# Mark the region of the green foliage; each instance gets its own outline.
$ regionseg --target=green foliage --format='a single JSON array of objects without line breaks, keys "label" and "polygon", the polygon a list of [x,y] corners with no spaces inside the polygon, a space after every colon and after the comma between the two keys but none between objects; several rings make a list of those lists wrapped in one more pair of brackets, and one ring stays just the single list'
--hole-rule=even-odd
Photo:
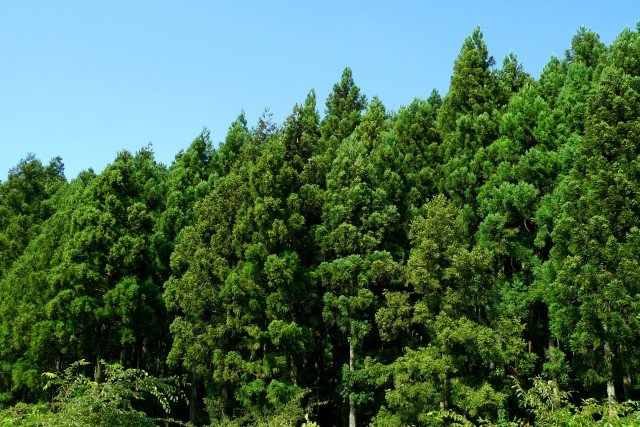
[{"label": "green foliage", "polygon": [[449,90],[438,113],[438,118],[443,138],[440,150],[443,161],[438,168],[438,189],[460,207],[467,205],[474,208],[477,188],[483,183],[485,179],[480,163],[474,159],[476,152],[490,144],[498,135],[497,119],[499,114],[500,100],[495,98],[495,93],[498,89],[498,81],[491,69],[495,61],[489,54],[480,29],[476,28],[471,36],[466,39],[459,55],[454,64],[454,71]]},{"label": "green foliage", "polygon": [[[394,113],[376,96],[368,103],[347,67],[327,98],[324,117],[320,118],[313,89],[280,125],[267,109],[252,128],[243,113],[231,124],[223,141],[216,145],[205,128],[169,167],[156,163],[150,145],[134,154],[123,151],[99,175],[88,170],[67,184],[60,158],[45,165],[30,154],[0,184],[0,396],[2,424],[16,425],[156,425],[172,417],[194,425],[330,425],[425,426],[633,425],[640,421],[634,399],[639,399],[640,219],[640,50],[639,28],[625,29],[609,47],[592,31],[580,28],[562,59],[552,57],[537,80],[526,73],[513,52],[497,67],[478,27],[464,42],[454,65],[448,93],[414,100]],[[175,386],[150,375],[183,377]],[[188,394],[188,406],[169,399]],[[48,380],[59,389],[42,390]]]},{"label": "green foliage", "polygon": [[335,84],[332,92],[327,99],[326,106],[326,115],[321,124],[320,130],[323,138],[327,140],[332,137],[339,141],[349,136],[358,124],[360,120],[360,114],[366,107],[367,103],[365,95],[361,94],[353,79],[352,70],[348,67],[344,69],[340,82]]},{"label": "green foliage", "polygon": [[[571,403],[571,393],[561,389],[555,381],[535,377],[531,388],[524,390],[516,380],[513,387],[520,404],[531,414],[535,426],[594,426],[598,425],[609,426],[629,426],[636,425],[640,420],[640,414],[637,403],[631,401],[613,404],[600,402],[594,399],[584,399],[579,406]],[[523,421],[518,425],[525,425]]]},{"label": "green foliage", "polygon": [[303,403],[306,392],[298,392],[290,397],[288,401],[268,410],[262,410],[259,408],[248,408],[244,413],[240,414],[232,419],[216,420],[211,424],[211,427],[241,427],[245,426],[274,427],[278,426],[287,427],[295,427],[300,426],[317,427],[319,425],[310,420],[308,411],[312,408],[305,408]]},{"label": "green foliage", "polygon": [[33,154],[29,155],[9,171],[8,178],[5,182],[0,183],[0,279],[27,247],[31,239],[38,235],[41,224],[51,216],[56,210],[56,193],[66,186],[63,163],[59,157],[52,159],[48,165],[44,166]]},{"label": "green foliage", "polygon": [[82,373],[87,364],[84,360],[71,364],[62,374],[46,373],[47,382],[44,389],[56,390],[50,408],[41,405],[27,406],[19,405],[0,414],[1,425],[16,426],[116,426],[138,426],[175,425],[182,424],[167,417],[171,410],[171,405],[184,398],[174,380],[162,380],[149,375],[145,371],[134,369],[124,369],[118,364],[103,364],[103,381],[95,382]]},{"label": "green foliage", "polygon": [[553,282],[549,287],[551,326],[559,337],[568,340],[569,347],[576,355],[579,376],[586,387],[613,381],[626,375],[635,375],[633,367],[639,360],[632,343],[637,341],[638,319],[634,314],[639,290],[636,285],[637,263],[630,260],[637,249],[638,210],[634,201],[639,191],[637,173],[634,166],[638,153],[633,143],[640,131],[638,119],[640,108],[637,80],[617,68],[605,67],[591,95],[591,103],[583,141],[578,150],[574,168],[556,189],[560,206],[553,233],[554,245],[549,263],[553,276]]}]

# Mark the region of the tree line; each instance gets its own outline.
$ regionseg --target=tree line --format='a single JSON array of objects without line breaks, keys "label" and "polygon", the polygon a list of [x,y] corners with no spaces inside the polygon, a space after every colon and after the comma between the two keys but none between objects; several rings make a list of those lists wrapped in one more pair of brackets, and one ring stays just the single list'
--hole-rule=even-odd
[{"label": "tree line", "polygon": [[[526,72],[512,53],[497,67],[478,28],[465,40],[454,65],[449,89],[390,112],[377,97],[367,100],[347,67],[327,98],[322,117],[312,90],[280,125],[266,111],[253,128],[240,113],[222,142],[214,145],[206,129],[168,167],[155,161],[151,145],[133,154],[124,150],[99,174],[89,169],[67,182],[60,157],[46,164],[29,154],[0,182],[0,404],[13,425],[27,422],[28,407],[54,414],[102,384],[153,384],[132,397],[135,416],[170,417],[176,423],[223,425],[297,425],[307,419],[322,426],[489,425],[552,425],[560,419],[594,423],[636,417],[635,406],[621,402],[638,400],[640,380],[640,28],[623,30],[609,47],[591,30],[579,29],[563,58],[552,57],[537,80]],[[145,377],[177,379],[169,391],[183,398],[153,400],[156,382],[136,382]],[[64,401],[51,390],[51,378],[68,378]]]}]

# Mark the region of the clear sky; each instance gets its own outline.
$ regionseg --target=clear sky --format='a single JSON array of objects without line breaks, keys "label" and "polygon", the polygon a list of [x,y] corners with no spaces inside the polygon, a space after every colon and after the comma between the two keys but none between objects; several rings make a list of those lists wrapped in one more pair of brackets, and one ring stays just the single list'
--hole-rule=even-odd
[{"label": "clear sky", "polygon": [[209,128],[215,143],[223,140],[230,124],[243,109],[252,127],[267,106],[277,123],[282,123],[296,102],[302,102],[311,88],[317,91],[319,112],[323,113],[325,99],[346,65],[352,67],[356,83],[370,100],[376,94],[389,110],[396,110],[416,97],[427,97],[434,87],[445,95],[454,61],[465,38],[479,25],[498,66],[511,50],[516,53],[525,70],[536,77],[553,54],[562,57],[580,25],[599,33],[602,41],[609,45],[626,25],[634,29],[640,18],[640,4],[637,0],[619,1],[404,1],[313,1],[299,0],[265,1],[66,1],[4,1],[0,13],[0,179],[30,152],[45,162],[59,154],[63,159],[69,180],[90,166],[99,173],[122,149],[134,152],[151,142],[158,161],[169,165],[178,151],[186,148],[204,127]]}]

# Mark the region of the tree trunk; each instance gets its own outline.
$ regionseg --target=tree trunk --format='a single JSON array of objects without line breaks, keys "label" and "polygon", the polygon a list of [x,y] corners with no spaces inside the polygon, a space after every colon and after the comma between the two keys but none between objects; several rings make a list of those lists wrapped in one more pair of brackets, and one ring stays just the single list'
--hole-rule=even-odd
[{"label": "tree trunk", "polygon": [[627,372],[623,377],[623,388],[625,400],[632,400],[632,382],[631,377]]},{"label": "tree trunk", "polygon": [[102,357],[100,351],[96,357],[96,359],[94,369],[94,381],[98,383],[102,382],[101,381],[102,371],[102,366],[101,361]]},{"label": "tree trunk", "polygon": [[135,345],[135,363],[136,369],[142,369],[142,367],[144,363],[144,341],[142,338],[138,337],[136,340]]},{"label": "tree trunk", "polygon": [[608,379],[610,380],[607,380],[607,399],[610,410],[610,412],[616,412],[614,411],[613,406],[616,402],[616,395],[614,382],[612,379]]},{"label": "tree trunk", "polygon": [[192,377],[190,390],[189,409],[189,422],[195,425],[195,420],[197,411],[198,391],[198,377],[195,368],[192,368]]},{"label": "tree trunk", "polygon": [[[355,405],[351,396],[349,402],[349,427],[356,427],[356,416]],[[351,343],[349,346],[349,366],[350,372],[354,372],[355,368],[355,352],[354,347]]]},{"label": "tree trunk", "polygon": [[293,384],[297,384],[297,371],[296,362],[293,353],[290,353],[290,377]]},{"label": "tree trunk", "polygon": [[95,357],[94,376],[94,381],[98,383],[101,381],[102,373],[102,361],[104,357],[106,350],[107,333],[108,329],[107,325],[103,324],[100,327],[98,338],[96,358]]},{"label": "tree trunk", "polygon": [[227,401],[229,393],[229,389],[228,385],[224,385],[222,389],[222,396],[223,404],[221,409],[220,416],[221,420],[225,420],[226,416],[225,407],[225,405]]},{"label": "tree trunk", "polygon": [[[616,403],[616,396],[614,380],[613,375],[613,364],[611,359],[613,355],[610,349],[609,341],[605,340],[603,345],[606,368],[607,383],[606,384],[607,399],[609,407],[610,416],[614,416],[615,414],[614,404]],[[603,323],[603,328],[606,336],[607,330],[607,325]]]},{"label": "tree trunk", "polygon": [[616,402],[616,394],[614,382],[612,379],[608,379],[610,380],[607,380],[607,396],[608,400],[611,404]]},{"label": "tree trunk", "polygon": [[120,352],[120,364],[124,369],[126,366],[126,347],[124,344]]}]

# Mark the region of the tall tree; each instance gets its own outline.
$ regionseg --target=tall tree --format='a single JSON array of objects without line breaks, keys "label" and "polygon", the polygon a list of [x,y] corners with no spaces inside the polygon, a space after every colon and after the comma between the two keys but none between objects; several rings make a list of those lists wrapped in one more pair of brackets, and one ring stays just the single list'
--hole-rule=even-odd
[{"label": "tall tree", "polygon": [[421,206],[437,192],[437,182],[436,167],[442,160],[439,152],[441,137],[436,120],[442,101],[440,94],[434,89],[427,100],[415,99],[406,107],[402,107],[394,119],[392,129],[386,141],[397,151],[399,164],[397,171],[405,182],[402,192],[401,211],[404,223],[410,212]]},{"label": "tall tree", "polygon": [[[314,305],[303,268],[311,251],[306,242],[302,204],[303,196],[298,195],[303,181],[301,175],[319,135],[315,96],[312,92],[302,106],[297,105],[281,130],[269,124],[267,116],[263,117],[243,145],[229,173],[216,179],[209,194],[196,207],[194,225],[185,227],[180,234],[172,259],[173,275],[166,285],[165,300],[177,316],[171,326],[174,342],[168,362],[192,369],[202,378],[207,390],[216,396],[209,398],[207,409],[212,420],[223,419],[242,412],[261,410],[277,411],[301,392],[303,387],[316,379],[302,371],[314,349],[313,318],[308,311]],[[298,304],[305,299],[308,305]]]},{"label": "tall tree", "polygon": [[57,191],[65,186],[66,182],[62,160],[58,157],[54,158],[46,166],[31,153],[9,172],[8,179],[0,184],[0,279],[26,248],[30,240],[38,234],[40,225],[54,213],[56,208],[53,198]]},{"label": "tall tree", "polygon": [[56,318],[56,291],[51,282],[51,273],[61,262],[63,251],[71,236],[71,216],[80,203],[81,196],[87,185],[95,176],[89,171],[83,173],[69,185],[64,185],[46,202],[56,209],[53,214],[38,226],[38,234],[33,237],[26,248],[0,281],[0,357],[2,369],[0,376],[5,398],[25,401],[42,396],[43,379],[39,374],[44,371],[58,371],[63,368],[67,358],[72,351],[72,343],[60,341],[69,325]]},{"label": "tall tree", "polygon": [[407,265],[408,293],[387,293],[385,305],[376,316],[384,340],[390,343],[404,342],[408,344],[402,355],[389,365],[380,367],[379,381],[388,384],[385,396],[386,404],[376,416],[374,425],[387,425],[430,424],[434,409],[453,410],[470,418],[495,416],[496,409],[504,405],[508,387],[504,377],[509,367],[516,367],[525,344],[518,338],[522,327],[507,316],[500,318],[495,315],[494,286],[496,279],[492,277],[491,256],[486,249],[474,246],[462,211],[440,195],[435,197],[424,206],[422,214],[414,219],[411,229],[412,249]]},{"label": "tall tree", "polygon": [[484,158],[486,169],[494,171],[477,193],[478,209],[481,219],[476,236],[477,243],[493,253],[495,274],[503,279],[498,286],[503,312],[511,305],[513,313],[523,317],[521,322],[527,325],[526,336],[530,352],[542,357],[549,340],[546,310],[539,287],[534,285],[534,271],[548,256],[549,244],[543,239],[537,240],[539,228],[536,218],[544,197],[552,192],[562,169],[557,143],[559,138],[552,110],[539,94],[537,85],[528,84],[512,97],[500,121],[500,137],[485,149]]},{"label": "tall tree", "polygon": [[174,242],[178,234],[185,226],[193,224],[195,204],[209,191],[211,184],[210,179],[213,173],[214,157],[218,153],[213,150],[209,131],[205,129],[194,140],[186,151],[180,152],[176,157],[167,174],[165,204],[164,209],[154,226],[154,231],[153,241],[157,255],[155,267],[163,281],[167,280],[170,272],[169,259],[174,247]]},{"label": "tall tree", "polygon": [[489,54],[480,29],[476,28],[463,44],[459,55],[455,62],[449,90],[443,101],[438,116],[443,138],[441,149],[441,155],[444,163],[438,167],[438,188],[460,207],[467,205],[470,209],[474,209],[477,188],[482,184],[482,173],[478,164],[474,160],[477,151],[491,143],[497,137],[497,101],[494,97],[497,87],[495,77],[491,70],[495,60]]},{"label": "tall tree", "polygon": [[632,393],[629,385],[639,359],[634,344],[638,338],[637,302],[639,290],[636,278],[639,272],[636,254],[638,250],[638,207],[634,201],[640,196],[639,177],[634,166],[639,153],[635,142],[640,135],[640,87],[637,79],[618,68],[609,66],[603,69],[591,97],[584,137],[577,153],[574,168],[558,188],[560,210],[553,233],[554,245],[549,266],[553,282],[549,285],[552,330],[560,338],[566,341],[575,358],[574,364],[585,387],[606,383],[606,392],[610,402],[617,398],[615,386],[624,382],[626,395]]},{"label": "tall tree", "polygon": [[335,84],[332,91],[329,95],[326,102],[326,114],[320,125],[320,129],[323,140],[329,146],[324,148],[331,148],[336,149],[339,142],[351,134],[360,121],[361,114],[367,105],[366,96],[360,93],[359,87],[355,84],[351,69],[347,66],[342,73],[340,82]]},{"label": "tall tree", "polygon": [[[54,320],[68,324],[66,333],[58,338],[61,344],[73,343],[74,351],[70,351],[69,357],[91,359],[94,365],[96,379],[100,378],[100,359],[114,359],[128,365],[148,368],[154,372],[158,371],[164,357],[162,353],[165,318],[161,295],[160,280],[154,267],[155,256],[151,242],[154,221],[163,207],[163,192],[164,169],[155,164],[151,150],[147,148],[134,155],[124,151],[98,176],[90,182],[80,197],[80,203],[71,215],[71,236],[64,248],[60,263],[53,268],[49,279],[56,293],[51,302],[56,301]],[[140,318],[149,319],[140,323]]]},{"label": "tall tree", "polygon": [[[371,343],[376,341],[374,317],[383,290],[399,280],[400,266],[388,250],[392,241],[392,231],[398,227],[399,216],[395,205],[390,202],[388,194],[378,186],[375,175],[377,171],[371,158],[371,150],[379,146],[379,141],[388,126],[384,107],[375,97],[369,108],[352,135],[344,140],[338,148],[331,170],[327,176],[326,204],[323,209],[323,223],[315,231],[322,262],[312,274],[324,293],[322,314],[326,327],[325,352],[331,362],[328,367],[334,376],[328,386],[342,390],[342,394],[348,403],[347,419],[350,427],[356,425],[356,408],[367,402],[368,394],[359,388],[356,371],[360,368],[365,355],[371,354]],[[335,376],[344,365],[342,378]]]},{"label": "tall tree", "polygon": [[335,84],[332,91],[327,98],[326,103],[325,115],[320,124],[320,133],[321,137],[307,168],[307,182],[326,188],[326,177],[337,150],[342,141],[352,133],[360,121],[362,113],[367,105],[366,95],[360,93],[359,87],[355,84],[351,69],[347,67],[343,71],[340,82]]}]

